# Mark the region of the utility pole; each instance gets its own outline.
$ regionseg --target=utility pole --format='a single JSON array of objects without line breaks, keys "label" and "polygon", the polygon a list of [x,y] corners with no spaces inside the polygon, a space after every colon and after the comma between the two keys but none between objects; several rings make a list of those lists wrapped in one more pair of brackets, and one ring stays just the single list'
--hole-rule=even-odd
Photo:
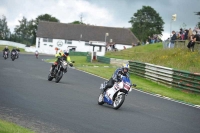
[{"label": "utility pole", "polygon": [[82,20],[83,16],[81,12],[80,19],[81,24],[83,24]]}]

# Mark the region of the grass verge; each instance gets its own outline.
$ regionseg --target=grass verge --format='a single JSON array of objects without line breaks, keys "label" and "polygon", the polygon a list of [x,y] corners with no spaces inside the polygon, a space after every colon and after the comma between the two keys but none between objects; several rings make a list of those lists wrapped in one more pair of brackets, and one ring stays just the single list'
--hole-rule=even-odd
[{"label": "grass verge", "polygon": [[[106,64],[97,62],[98,61],[94,61],[91,63],[86,61],[86,56],[70,56],[71,60],[74,61],[75,61],[74,66],[77,67],[93,66],[112,66],[110,64]],[[53,62],[57,59],[55,58],[51,59],[47,59],[46,62]]]},{"label": "grass verge", "polygon": [[[6,45],[0,45],[0,51],[4,51],[2,50],[4,49]],[[10,51],[14,48],[16,47],[14,46],[8,46],[8,47]],[[20,50],[20,52],[25,52],[25,50],[21,48],[19,48]]]},{"label": "grass verge", "polygon": [[[167,87],[164,85],[153,82],[147,79],[142,78],[138,76],[132,75],[131,73],[131,81],[136,84],[137,84],[137,89],[147,92],[156,94],[160,94],[160,95],[164,96],[180,101],[197,105],[200,105],[200,95],[196,93],[193,93],[185,92],[179,89],[171,88]],[[93,67],[89,68],[85,67],[77,67],[77,69],[85,71],[102,77],[108,79],[110,78],[116,68],[106,68],[98,67],[100,68]]]},{"label": "grass verge", "polygon": [[189,49],[185,48],[177,48],[167,49],[163,49],[163,45],[162,43],[158,43],[156,44],[152,44],[139,46],[124,50],[115,52],[108,52],[106,53],[106,57],[117,58],[121,59],[119,58],[130,60],[142,62],[149,63],[162,66],[173,68],[175,69],[187,71],[195,73],[199,73],[200,71],[200,55],[198,51],[192,52],[187,50]]},{"label": "grass verge", "polygon": [[34,132],[30,130],[17,125],[16,124],[7,122],[3,120],[0,120],[0,133],[34,133]]},{"label": "grass verge", "polygon": [[[197,105],[200,105],[200,95],[196,93],[193,93],[185,92],[179,89],[171,88],[168,87],[164,85],[153,82],[147,79],[142,78],[131,74],[131,81],[136,84],[137,84],[137,89],[147,92],[152,93],[159,94],[163,96],[169,97],[173,99],[178,100],[189,103]],[[77,61],[76,62],[74,65],[77,69],[85,71],[102,77],[108,79],[111,77],[116,68],[117,67],[100,67],[105,65],[108,66],[112,66],[109,64],[105,64],[97,62],[90,63],[86,61],[86,57],[84,56],[71,56],[71,60]],[[49,59],[51,60],[47,60],[47,62],[51,62],[55,60],[56,59]],[[85,67],[87,66],[101,66],[99,67]]]}]

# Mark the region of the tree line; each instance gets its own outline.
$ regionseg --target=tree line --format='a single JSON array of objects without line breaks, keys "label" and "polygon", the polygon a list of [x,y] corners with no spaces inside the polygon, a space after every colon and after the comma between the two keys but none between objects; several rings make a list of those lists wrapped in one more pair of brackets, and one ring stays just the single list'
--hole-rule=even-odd
[{"label": "tree line", "polygon": [[[29,46],[31,45],[35,45],[36,41],[36,34],[38,26],[39,21],[41,21],[60,22],[60,20],[48,14],[42,14],[44,15],[40,15],[35,19],[29,20],[25,17],[22,18],[22,20],[18,20],[20,25],[16,25],[14,29],[14,33],[11,33],[9,28],[8,27],[7,23],[6,16],[3,15],[0,19],[0,40],[7,40],[21,43],[25,44]],[[162,18],[159,14],[159,13],[155,11],[152,7],[148,6],[143,6],[142,9],[137,10],[137,12],[133,14],[129,23],[131,23],[131,30],[134,34],[139,40],[144,42],[148,37],[148,36],[159,35],[157,36],[162,36],[162,32],[164,31],[164,22]],[[74,21],[71,23],[76,24],[85,24],[81,21]],[[200,12],[198,12],[194,15],[200,15]],[[200,27],[200,22],[198,24]]]},{"label": "tree line", "polygon": [[57,22],[61,22],[58,19],[48,14],[42,14],[44,15],[40,15],[35,19],[29,20],[28,21],[26,17],[24,17],[20,20],[17,21],[19,21],[19,25],[16,25],[15,29],[14,27],[14,33],[11,33],[9,27],[8,29],[7,21],[6,17],[3,15],[1,19],[0,17],[0,40],[5,40],[12,41],[25,44],[28,46],[35,45],[36,39],[36,34],[38,26],[39,21],[46,21]]}]

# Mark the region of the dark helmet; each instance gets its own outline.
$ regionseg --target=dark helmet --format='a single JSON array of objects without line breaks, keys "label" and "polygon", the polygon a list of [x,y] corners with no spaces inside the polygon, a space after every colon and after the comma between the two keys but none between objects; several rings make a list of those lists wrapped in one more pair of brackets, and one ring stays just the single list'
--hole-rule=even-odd
[{"label": "dark helmet", "polygon": [[66,50],[65,49],[64,53],[67,57],[69,54],[70,53]]}]

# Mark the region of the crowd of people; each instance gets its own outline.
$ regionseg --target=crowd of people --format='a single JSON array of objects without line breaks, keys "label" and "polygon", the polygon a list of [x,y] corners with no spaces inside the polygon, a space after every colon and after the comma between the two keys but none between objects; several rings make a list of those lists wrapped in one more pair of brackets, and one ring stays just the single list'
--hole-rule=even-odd
[{"label": "crowd of people", "polygon": [[172,31],[172,35],[170,39],[169,37],[166,41],[169,41],[168,46],[169,48],[173,48],[174,46],[175,41],[178,40],[189,40],[189,44],[188,42],[187,47],[192,51],[194,51],[195,42],[198,41],[200,41],[200,30],[199,28],[195,28],[192,30],[191,28],[187,29],[184,29],[180,28],[180,31],[174,32],[176,31]]}]

